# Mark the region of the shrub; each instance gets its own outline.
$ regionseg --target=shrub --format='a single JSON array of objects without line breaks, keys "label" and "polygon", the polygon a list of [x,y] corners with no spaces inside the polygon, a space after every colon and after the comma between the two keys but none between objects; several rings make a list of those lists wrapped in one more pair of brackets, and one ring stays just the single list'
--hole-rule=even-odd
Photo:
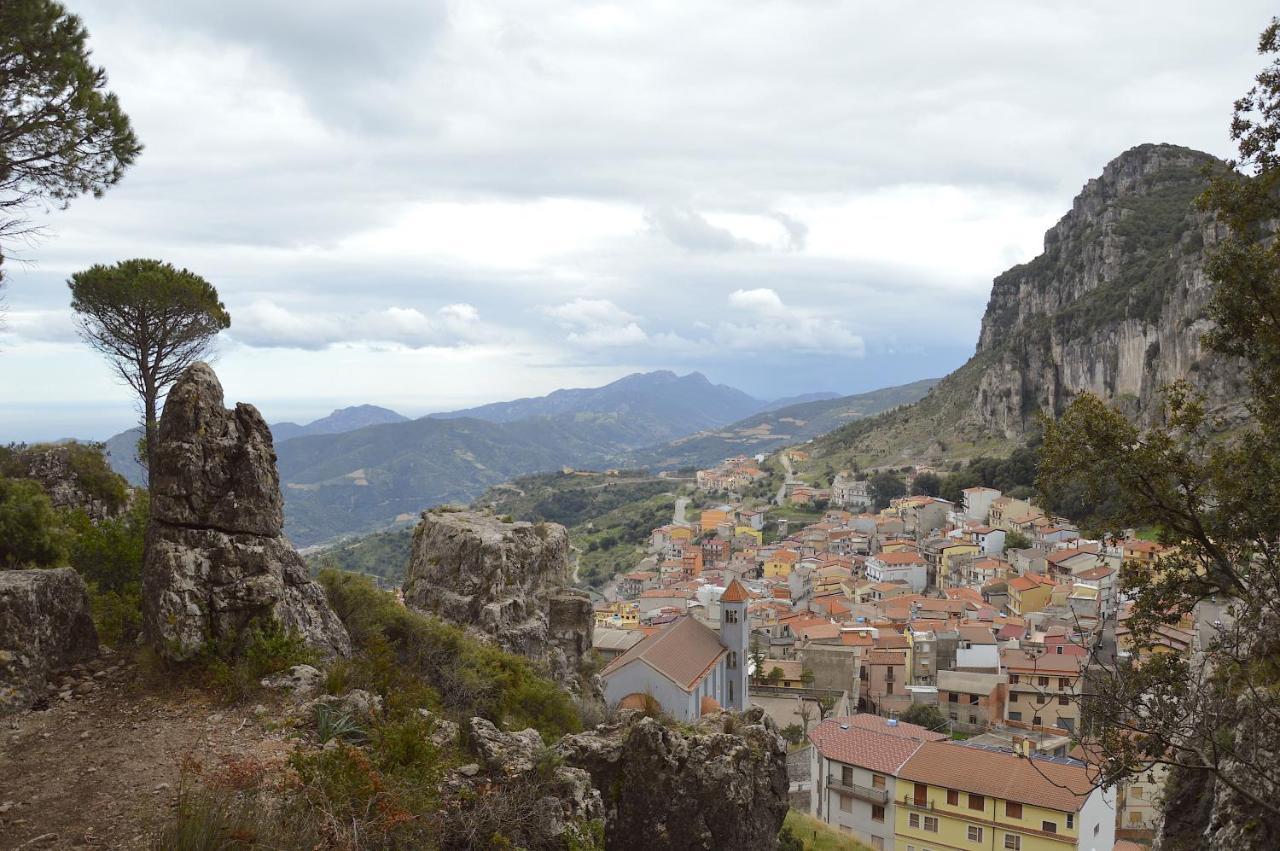
[{"label": "shrub", "polygon": [[382,695],[392,716],[426,705],[437,705],[460,716],[480,716],[500,725],[537,728],[548,740],[582,728],[571,697],[554,683],[538,674],[528,660],[469,638],[460,628],[406,609],[390,594],[378,590],[370,578],[326,570],[319,577],[338,616],[342,619],[360,653],[341,676],[352,683]]},{"label": "shrub", "polygon": [[336,740],[358,744],[368,740],[368,734],[351,716],[327,704],[317,703],[314,708],[313,718],[316,729],[316,740],[321,744]]},{"label": "shrub", "polygon": [[205,685],[230,703],[243,701],[259,689],[259,681],[266,676],[300,664],[311,664],[318,660],[317,654],[309,648],[297,633],[285,630],[277,621],[253,624],[247,631],[239,648],[222,643],[210,644],[191,666],[197,669],[203,668]]},{"label": "shrub", "polygon": [[310,817],[299,808],[268,799],[256,792],[236,793],[198,788],[185,781],[180,787],[173,819],[159,831],[151,845],[157,851],[229,851],[242,849],[267,848],[277,851],[298,851],[323,847],[323,842]]},{"label": "shrub", "polygon": [[66,538],[53,506],[41,486],[35,481],[0,477],[0,566],[10,568],[51,566],[61,562],[66,557]]}]

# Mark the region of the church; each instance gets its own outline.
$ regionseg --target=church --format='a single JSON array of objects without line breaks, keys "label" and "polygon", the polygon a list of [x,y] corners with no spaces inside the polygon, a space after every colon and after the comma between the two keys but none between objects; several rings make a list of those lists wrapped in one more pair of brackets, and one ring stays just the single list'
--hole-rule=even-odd
[{"label": "church", "polygon": [[683,617],[641,641],[611,662],[601,673],[607,704],[623,708],[643,708],[652,701],[657,703],[664,712],[677,720],[692,721],[703,715],[723,709],[741,711],[748,705],[748,667],[749,633],[747,608],[750,597],[745,587],[735,578],[720,597],[720,634],[690,616]]}]

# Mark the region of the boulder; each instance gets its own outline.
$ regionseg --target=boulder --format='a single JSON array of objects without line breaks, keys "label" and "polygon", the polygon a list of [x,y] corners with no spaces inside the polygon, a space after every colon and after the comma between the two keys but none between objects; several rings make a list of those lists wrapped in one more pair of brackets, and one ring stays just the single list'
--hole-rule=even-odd
[{"label": "boulder", "polygon": [[585,769],[603,795],[605,810],[605,846],[612,850],[774,848],[789,806],[785,743],[761,708],[755,707],[740,715],[726,712],[703,717],[688,733],[633,711],[624,711],[619,722],[588,732],[564,737],[555,747],[566,765]]},{"label": "boulder", "polygon": [[282,503],[270,429],[254,407],[240,402],[232,411],[223,407],[223,390],[211,368],[199,362],[188,369],[170,391],[159,425],[156,458],[151,471],[152,519],[147,536],[143,572],[143,621],[146,638],[161,655],[176,662],[191,658],[211,643],[236,649],[244,645],[250,625],[274,621],[299,634],[308,645],[328,656],[349,654],[351,643],[344,627],[329,606],[322,587],[310,580],[305,563],[282,534]]},{"label": "boulder", "polygon": [[293,666],[287,670],[262,679],[259,683],[266,688],[287,691],[294,700],[302,701],[313,697],[323,689],[325,680],[324,674],[313,666],[304,664]]},{"label": "boulder", "polygon": [[579,692],[578,670],[591,647],[594,622],[590,601],[585,594],[569,589],[569,539],[564,526],[551,523],[506,522],[487,512],[434,509],[424,513],[416,531],[403,589],[407,605],[469,628],[499,644],[505,650],[530,658],[570,691]]},{"label": "boulder", "polygon": [[0,713],[25,710],[48,692],[48,676],[53,672],[94,658],[98,651],[98,638],[91,616],[87,589],[81,577],[71,567],[46,570],[0,570]]}]

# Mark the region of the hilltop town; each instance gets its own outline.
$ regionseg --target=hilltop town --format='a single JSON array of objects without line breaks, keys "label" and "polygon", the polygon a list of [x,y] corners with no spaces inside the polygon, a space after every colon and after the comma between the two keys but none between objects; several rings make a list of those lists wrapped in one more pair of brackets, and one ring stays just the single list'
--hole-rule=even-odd
[{"label": "hilltop town", "polygon": [[[1067,519],[989,487],[966,487],[959,503],[923,494],[898,496],[876,511],[867,473],[840,472],[826,489],[790,478],[767,504],[739,498],[765,476],[760,459],[739,456],[695,475],[711,506],[652,530],[647,557],[617,580],[615,593],[595,604],[594,647],[604,661],[605,696],[626,706],[652,700],[676,718],[695,718],[729,699],[717,673],[745,669],[748,705],[761,706],[792,744],[789,762],[791,804],[874,848],[963,846],[994,830],[999,848],[1112,848],[1111,839],[1150,839],[1164,771],[1161,767],[1115,790],[1094,789],[1088,755],[1079,748],[1082,704],[1093,663],[1158,652],[1190,656],[1222,626],[1223,608],[1207,602],[1202,617],[1187,616],[1163,628],[1161,646],[1134,648],[1125,625],[1132,605],[1116,590],[1123,562],[1155,563],[1165,549],[1131,532],[1121,538],[1090,539]],[[906,472],[906,489],[937,472],[920,466]],[[746,637],[731,626],[740,608],[748,628]],[[803,449],[791,449],[785,464],[805,459]]]}]

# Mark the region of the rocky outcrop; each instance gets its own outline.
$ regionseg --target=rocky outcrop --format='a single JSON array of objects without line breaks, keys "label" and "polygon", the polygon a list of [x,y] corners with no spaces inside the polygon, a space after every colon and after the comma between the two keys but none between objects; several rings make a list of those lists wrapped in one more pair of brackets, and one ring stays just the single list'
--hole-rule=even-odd
[{"label": "rocky outcrop", "polygon": [[505,650],[530,658],[571,691],[578,691],[578,670],[592,643],[593,615],[588,597],[565,587],[569,577],[567,531],[561,525],[548,523],[507,522],[485,512],[437,509],[424,513],[415,534],[403,589],[406,605],[462,625],[496,642]]},{"label": "rocky outcrop", "polygon": [[1207,252],[1220,237],[1219,226],[1194,204],[1209,182],[1203,171],[1221,163],[1208,154],[1173,145],[1147,143],[1119,155],[1082,189],[1069,212],[1045,234],[1043,253],[994,279],[974,357],[938,383],[922,401],[867,421],[850,424],[818,440],[810,450],[815,457],[850,451],[876,464],[947,460],[953,443],[983,446],[997,454],[1001,443],[1010,449],[1038,426],[1038,414],[1058,415],[1083,392],[1094,393],[1141,424],[1155,423],[1162,415],[1163,387],[1184,379],[1205,393],[1211,407],[1229,418],[1241,413],[1246,390],[1239,364],[1205,349],[1200,339],[1211,324],[1205,311],[1213,288],[1204,271]]},{"label": "rocky outcrop", "polygon": [[100,445],[72,443],[30,446],[15,453],[4,474],[33,480],[39,483],[55,508],[82,509],[92,520],[102,520],[118,515],[129,499],[127,482],[111,470]]},{"label": "rocky outcrop", "polygon": [[777,836],[786,815],[788,787],[785,744],[761,708],[754,707],[741,715],[727,713],[705,716],[687,733],[635,712],[624,712],[621,721],[589,732],[565,737],[555,746],[565,765],[585,769],[603,798],[605,813],[605,846],[613,851],[650,851],[723,848],[766,849],[776,847]]},{"label": "rocky outcrop", "polygon": [[1242,388],[1235,365],[1203,348],[1201,338],[1210,325],[1205,310],[1213,286],[1204,273],[1206,250],[1220,235],[1212,216],[1195,208],[1195,198],[1208,186],[1203,170],[1219,162],[1209,155],[1177,146],[1148,144],[1132,149],[1109,163],[1099,177],[1089,181],[1064,217],[1046,233],[1044,254],[997,277],[983,321],[976,358],[986,362],[971,413],[979,424],[1011,438],[1023,434],[1039,410],[1058,415],[1075,396],[1086,391],[1118,404],[1138,421],[1149,422],[1160,416],[1160,389],[1175,380],[1188,379],[1220,407],[1240,400]]},{"label": "rocky outcrop", "polygon": [[347,632],[328,604],[322,587],[310,580],[305,563],[282,534],[282,504],[271,434],[257,409],[241,402],[232,410],[223,408],[223,392],[215,373],[205,364],[199,362],[186,371],[170,392],[160,421],[156,458],[151,472],[152,520],[148,531],[143,572],[143,611],[145,636],[160,653],[171,660],[187,660],[211,643],[232,648],[240,647],[252,625],[274,621],[298,634],[311,646],[324,653],[344,655],[351,651]]},{"label": "rocky outcrop", "polygon": [[46,570],[0,570],[0,713],[24,710],[45,695],[49,676],[52,672],[90,660],[98,654],[98,637],[91,617],[87,589],[81,577],[71,567]]}]

